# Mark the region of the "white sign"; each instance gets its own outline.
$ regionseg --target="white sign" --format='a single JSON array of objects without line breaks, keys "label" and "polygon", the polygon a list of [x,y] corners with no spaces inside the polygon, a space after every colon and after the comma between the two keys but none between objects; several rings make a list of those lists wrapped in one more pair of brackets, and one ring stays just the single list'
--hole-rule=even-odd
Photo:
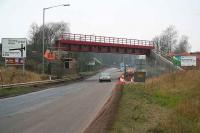
[{"label": "white sign", "polygon": [[181,56],[181,66],[196,66],[196,56]]},{"label": "white sign", "polygon": [[138,59],[145,60],[146,59],[146,55],[138,55]]},{"label": "white sign", "polygon": [[88,65],[93,66],[95,65],[95,61],[93,60],[89,62]]},{"label": "white sign", "polygon": [[26,38],[2,38],[2,57],[11,58],[22,58],[26,57],[26,45],[27,41]]}]

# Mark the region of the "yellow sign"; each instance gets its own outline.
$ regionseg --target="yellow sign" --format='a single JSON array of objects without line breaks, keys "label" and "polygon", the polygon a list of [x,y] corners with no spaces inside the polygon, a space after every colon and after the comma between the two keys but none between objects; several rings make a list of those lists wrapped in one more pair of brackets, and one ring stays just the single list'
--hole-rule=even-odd
[{"label": "yellow sign", "polygon": [[138,71],[134,72],[134,81],[137,82],[145,82],[146,76],[146,72],[136,72]]}]

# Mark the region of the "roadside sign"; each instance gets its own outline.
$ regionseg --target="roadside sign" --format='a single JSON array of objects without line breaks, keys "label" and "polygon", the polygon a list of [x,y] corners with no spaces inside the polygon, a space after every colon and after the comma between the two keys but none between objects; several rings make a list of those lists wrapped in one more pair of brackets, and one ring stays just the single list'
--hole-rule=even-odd
[{"label": "roadside sign", "polygon": [[146,60],[146,55],[138,55],[138,58],[136,59],[145,60]]},{"label": "roadside sign", "polygon": [[93,60],[92,60],[87,64],[90,66],[94,66],[95,65],[95,61]]},{"label": "roadside sign", "polygon": [[6,65],[23,65],[24,63],[24,58],[6,58],[5,61]]},{"label": "roadside sign", "polygon": [[173,64],[177,66],[181,66],[181,56],[173,56],[172,59]]},{"label": "roadside sign", "polygon": [[181,56],[181,66],[196,66],[196,56]]},{"label": "roadside sign", "polygon": [[26,56],[26,47],[27,39],[25,38],[2,38],[2,57],[9,58],[25,58]]},{"label": "roadside sign", "polygon": [[135,71],[137,72],[134,72],[134,81],[137,82],[145,82],[146,78],[146,72],[139,71]]}]

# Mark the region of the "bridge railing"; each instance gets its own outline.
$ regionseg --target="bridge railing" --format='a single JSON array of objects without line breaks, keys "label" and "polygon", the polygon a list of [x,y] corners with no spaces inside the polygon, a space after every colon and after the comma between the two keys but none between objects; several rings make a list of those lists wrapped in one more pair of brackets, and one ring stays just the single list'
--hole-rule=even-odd
[{"label": "bridge railing", "polygon": [[66,33],[62,34],[62,35],[60,39],[63,40],[71,40],[75,41],[92,42],[103,43],[116,44],[133,45],[150,46],[154,47],[154,43],[153,41],[143,40],[133,39],[121,38],[111,37],[99,36],[91,35],[75,34],[69,33]]}]

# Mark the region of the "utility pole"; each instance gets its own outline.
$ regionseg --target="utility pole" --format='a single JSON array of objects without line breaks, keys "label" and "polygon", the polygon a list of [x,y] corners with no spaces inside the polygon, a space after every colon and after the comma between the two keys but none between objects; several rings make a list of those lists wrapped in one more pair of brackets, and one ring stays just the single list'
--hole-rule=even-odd
[{"label": "utility pole", "polygon": [[43,36],[45,36],[44,32],[45,26],[45,10],[57,7],[64,6],[70,6],[70,4],[60,4],[62,5],[50,6],[52,7],[43,8],[43,28],[42,41],[43,47],[42,52],[43,50],[42,57],[43,61],[42,59],[42,67],[43,65],[42,69],[43,67],[42,71],[43,75],[45,71],[44,68],[44,55],[43,57],[44,53],[44,51],[45,47],[44,49],[45,45],[44,47],[45,43],[44,45],[45,41],[45,37]]}]

